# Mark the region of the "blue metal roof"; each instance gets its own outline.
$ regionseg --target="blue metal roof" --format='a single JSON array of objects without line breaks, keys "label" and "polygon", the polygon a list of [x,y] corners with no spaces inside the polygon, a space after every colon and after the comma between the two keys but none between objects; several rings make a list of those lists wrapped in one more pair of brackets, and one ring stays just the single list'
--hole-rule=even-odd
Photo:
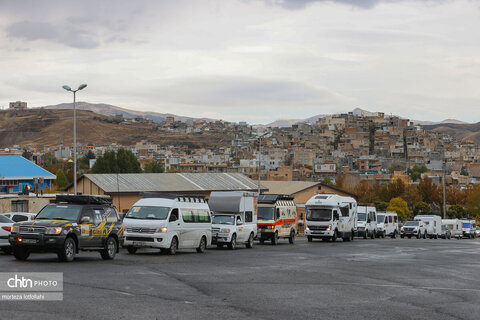
[{"label": "blue metal roof", "polygon": [[30,161],[26,159],[21,156],[9,156],[0,156],[0,178],[3,179],[16,178],[14,179],[22,178],[26,179],[37,178],[42,177],[48,179],[54,179],[57,177],[51,173]]}]

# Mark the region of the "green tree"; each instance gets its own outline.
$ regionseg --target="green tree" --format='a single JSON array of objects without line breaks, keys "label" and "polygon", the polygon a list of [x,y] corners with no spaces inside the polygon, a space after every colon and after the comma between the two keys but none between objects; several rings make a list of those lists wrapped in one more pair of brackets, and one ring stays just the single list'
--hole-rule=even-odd
[{"label": "green tree", "polygon": [[406,191],[406,185],[399,177],[392,182],[388,183],[386,187],[386,192],[389,200],[393,198],[399,197],[403,197]]},{"label": "green tree", "polygon": [[453,205],[451,206],[450,206],[447,212],[447,217],[451,219],[460,219],[464,218],[466,214],[465,210],[462,206],[458,205]]},{"label": "green tree", "polygon": [[332,179],[329,177],[325,177],[323,180],[323,184],[330,185],[332,183]]},{"label": "green tree", "polygon": [[476,185],[472,190],[467,199],[467,209],[469,214],[477,220],[480,220],[480,185]]},{"label": "green tree", "polygon": [[415,215],[420,214],[427,214],[429,213],[431,209],[429,204],[425,203],[427,202],[419,201],[421,202],[416,203],[414,209],[414,213]]},{"label": "green tree", "polygon": [[105,152],[103,156],[98,157],[92,169],[92,173],[138,173],[142,172],[139,162],[135,156],[130,150],[126,150],[122,148],[116,152],[112,150]]},{"label": "green tree", "polygon": [[152,160],[152,161],[146,164],[144,168],[144,172],[147,173],[162,173],[164,172],[164,168],[161,162],[160,162],[156,160]]},{"label": "green tree", "polygon": [[400,197],[399,197],[390,200],[388,208],[387,206],[387,211],[393,211],[397,213],[400,220],[403,221],[407,221],[411,216],[411,212],[408,208],[407,202]]},{"label": "green tree", "polygon": [[421,196],[423,201],[429,204],[439,204],[441,201],[441,197],[439,188],[434,184],[433,184],[431,179],[429,178],[422,178],[419,183],[418,188],[419,193]]},{"label": "green tree", "polygon": [[382,201],[378,201],[380,202],[376,202],[375,205],[377,211],[386,211],[389,205],[389,203]]},{"label": "green tree", "polygon": [[59,189],[62,189],[68,186],[69,185],[69,181],[62,169],[58,169],[56,173],[56,177],[55,184]]},{"label": "green tree", "polygon": [[420,167],[416,165],[414,167],[409,169],[408,172],[409,175],[412,180],[412,181],[416,181],[420,179],[421,178],[421,174],[427,172],[428,170],[429,169],[424,166]]}]

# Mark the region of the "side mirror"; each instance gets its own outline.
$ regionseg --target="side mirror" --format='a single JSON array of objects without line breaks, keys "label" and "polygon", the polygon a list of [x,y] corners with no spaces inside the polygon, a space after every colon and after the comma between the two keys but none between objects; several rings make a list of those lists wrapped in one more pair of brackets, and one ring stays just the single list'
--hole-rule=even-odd
[{"label": "side mirror", "polygon": [[237,221],[237,225],[243,225],[243,221],[239,219]]},{"label": "side mirror", "polygon": [[122,212],[120,212],[119,214],[118,212],[120,220],[124,220],[124,219],[126,215],[126,213]]},{"label": "side mirror", "polygon": [[85,217],[82,217],[80,222],[83,223],[91,223],[91,218],[87,216],[83,216]]}]

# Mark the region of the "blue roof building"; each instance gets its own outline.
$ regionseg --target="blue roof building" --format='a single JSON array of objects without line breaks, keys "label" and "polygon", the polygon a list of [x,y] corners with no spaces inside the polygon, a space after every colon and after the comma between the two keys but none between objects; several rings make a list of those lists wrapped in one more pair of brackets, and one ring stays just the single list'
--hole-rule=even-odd
[{"label": "blue roof building", "polygon": [[20,156],[12,156],[9,155],[5,156],[0,156],[0,193],[18,193],[23,191],[27,185],[33,189],[37,186],[37,190],[45,190],[48,186],[51,190],[53,182],[56,178],[56,176],[30,161]]}]

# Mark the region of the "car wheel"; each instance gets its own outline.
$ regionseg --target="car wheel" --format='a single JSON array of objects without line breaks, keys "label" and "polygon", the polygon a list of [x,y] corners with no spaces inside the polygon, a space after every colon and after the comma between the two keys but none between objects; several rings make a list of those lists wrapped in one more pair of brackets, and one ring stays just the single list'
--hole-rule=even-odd
[{"label": "car wheel", "polygon": [[426,230],[423,236],[424,239],[428,238],[427,237],[427,233]]},{"label": "car wheel", "polygon": [[272,236],[272,240],[271,241],[272,245],[278,245],[278,234],[279,233],[275,232],[273,238]]},{"label": "car wheel", "polygon": [[311,236],[307,236],[307,240],[308,242],[312,242],[313,241],[313,237]]},{"label": "car wheel", "polygon": [[236,234],[233,234],[231,240],[229,244],[228,242],[228,249],[233,250],[237,249],[236,248]]},{"label": "car wheel", "polygon": [[354,231],[352,228],[351,233],[351,235],[350,240],[353,241],[354,239]]},{"label": "car wheel", "polygon": [[100,250],[101,257],[105,260],[113,260],[115,257],[117,251],[118,245],[117,241],[114,237],[110,236],[111,237],[108,237],[105,244],[105,248],[101,251]]},{"label": "car wheel", "polygon": [[246,244],[246,248],[253,248],[254,242],[254,237],[253,233],[251,233],[248,240]]},{"label": "car wheel", "polygon": [[60,260],[64,262],[70,262],[74,260],[76,251],[76,244],[73,238],[71,237],[67,237],[61,250],[58,254],[59,261]]},{"label": "car wheel", "polygon": [[394,231],[391,237],[393,239],[397,238],[396,237],[396,231]]},{"label": "car wheel", "polygon": [[335,230],[333,236],[331,237],[331,241],[334,242],[336,242],[337,238],[337,230]]},{"label": "car wheel", "polygon": [[128,246],[127,249],[128,253],[131,254],[135,254],[137,252],[137,248],[132,246]]},{"label": "car wheel", "polygon": [[419,239],[423,236],[422,235],[420,231],[417,235],[417,239]]},{"label": "car wheel", "polygon": [[368,232],[366,230],[365,233],[363,237],[365,239],[367,239]]},{"label": "car wheel", "polygon": [[170,248],[168,249],[168,253],[171,255],[175,255],[178,249],[178,240],[176,236],[172,238]]},{"label": "car wheel", "polygon": [[197,253],[204,253],[206,249],[207,243],[206,245],[206,240],[205,236],[203,236],[200,241],[199,247],[197,248],[196,249]]},{"label": "car wheel", "polygon": [[30,252],[29,253],[28,249],[20,247],[14,247],[13,249],[13,253],[14,257],[18,260],[24,261],[25,259],[26,261],[29,256]]},{"label": "car wheel", "polygon": [[372,239],[374,239],[376,234],[376,230],[374,230],[370,237]]},{"label": "car wheel", "polygon": [[291,230],[289,238],[289,243],[292,244],[294,243],[295,233],[293,230]]}]

